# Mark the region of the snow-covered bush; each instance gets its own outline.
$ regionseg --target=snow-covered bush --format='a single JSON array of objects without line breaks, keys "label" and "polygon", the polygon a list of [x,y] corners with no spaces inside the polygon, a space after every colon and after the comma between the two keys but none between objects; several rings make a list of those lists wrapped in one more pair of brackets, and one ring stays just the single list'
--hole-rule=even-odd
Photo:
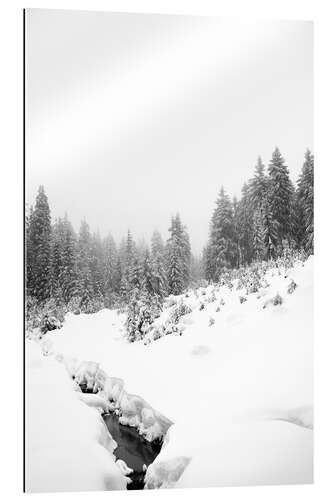
[{"label": "snow-covered bush", "polygon": [[216,312],[220,312],[221,308],[220,310],[220,306],[218,306],[216,310]]},{"label": "snow-covered bush", "polygon": [[210,317],[209,320],[209,326],[208,324],[209,327],[214,325],[215,323],[215,319],[212,317]]},{"label": "snow-covered bush", "polygon": [[290,294],[292,294],[295,290],[297,286],[297,285],[293,279],[288,286],[287,292]]},{"label": "snow-covered bush", "polygon": [[152,323],[160,315],[160,304],[157,298],[137,289],[134,289],[131,294],[129,302],[126,324],[127,336],[129,341],[133,342],[137,340],[141,340],[152,328]]},{"label": "snow-covered bush", "polygon": [[189,306],[185,304],[183,300],[181,299],[178,304],[172,310],[169,318],[172,323],[176,324],[178,323],[180,318],[183,316],[192,312],[192,310]]},{"label": "snow-covered bush", "polygon": [[241,296],[239,296],[239,298],[240,304],[241,304],[247,301],[247,299],[245,297]]},{"label": "snow-covered bush", "polygon": [[207,298],[207,303],[211,303],[216,301],[216,296],[214,290],[211,295]]},{"label": "snow-covered bush", "polygon": [[205,307],[204,303],[202,302],[201,301],[199,308],[200,311],[204,309]]},{"label": "snow-covered bush", "polygon": [[283,300],[279,293],[277,293],[274,297],[266,301],[263,306],[264,309],[271,305],[275,306],[280,305],[283,303]]},{"label": "snow-covered bush", "polygon": [[35,298],[27,297],[26,306],[26,328],[28,335],[33,329],[38,328],[42,335],[49,331],[60,328],[62,326],[66,312],[67,312],[65,306],[54,299],[50,299],[40,304]]}]

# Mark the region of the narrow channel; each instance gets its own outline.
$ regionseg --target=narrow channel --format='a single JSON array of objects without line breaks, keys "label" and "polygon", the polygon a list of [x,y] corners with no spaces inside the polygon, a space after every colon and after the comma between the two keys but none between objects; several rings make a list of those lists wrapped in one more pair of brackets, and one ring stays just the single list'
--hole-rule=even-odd
[{"label": "narrow channel", "polygon": [[[113,452],[117,459],[123,460],[129,468],[133,469],[132,473],[127,476],[131,479],[131,483],[127,485],[127,490],[138,490],[144,488],[145,469],[153,462],[161,450],[162,444],[161,440],[150,442],[141,436],[136,428],[120,424],[118,415],[112,412],[103,414],[102,416],[107,427],[114,441],[116,441],[118,446]],[[83,393],[93,393],[93,391],[87,388],[85,384],[79,385]]]},{"label": "narrow channel", "polygon": [[127,487],[127,489],[144,489],[144,484],[145,470],[144,466],[148,467],[153,462],[160,451],[162,446],[161,442],[149,442],[142,437],[138,432],[136,428],[120,424],[118,416],[114,413],[104,414],[103,418],[112,437],[116,441],[118,445],[114,452],[115,456],[119,459],[123,460],[134,472],[128,475],[132,482]]}]

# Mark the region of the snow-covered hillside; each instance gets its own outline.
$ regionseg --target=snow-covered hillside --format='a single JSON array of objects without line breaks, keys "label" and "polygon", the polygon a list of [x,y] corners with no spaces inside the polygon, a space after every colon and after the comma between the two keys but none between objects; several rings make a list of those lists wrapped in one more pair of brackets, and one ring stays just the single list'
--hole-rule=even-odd
[{"label": "snow-covered hillside", "polygon": [[[78,401],[72,390],[73,385],[64,368],[80,382],[84,382],[98,390],[108,404],[111,399],[124,424],[134,425],[148,439],[164,436],[163,450],[148,468],[146,476],[146,487],[204,487],[208,486],[312,483],[313,418],[312,369],[313,257],[304,262],[297,262],[292,270],[270,269],[265,277],[268,286],[248,295],[236,286],[210,286],[168,300],[157,325],[165,324],[179,302],[186,305],[193,311],[181,317],[176,332],[154,339],[130,343],[126,340],[124,324],[125,315],[111,309],[88,315],[67,315],[63,328],[46,334],[40,343],[41,352],[49,357],[43,358],[35,353],[27,364],[28,384],[27,390],[28,426],[27,433],[29,474],[33,490],[44,490],[44,485],[34,484],[34,471],[43,466],[43,452],[48,449],[53,469],[58,470],[62,452],[67,461],[67,447],[74,454],[88,453],[101,455],[99,464],[102,472],[99,482],[93,477],[93,471],[81,472],[82,484],[61,481],[61,490],[95,489],[112,488],[124,488],[127,480],[111,460],[105,457],[104,435],[97,412]],[[71,406],[71,418],[80,423],[75,436],[64,444],[65,435],[56,447],[52,422],[56,423],[59,415],[65,420],[67,406]],[[81,440],[80,428],[90,428],[96,431],[84,437],[79,446],[73,440]],[[270,300],[278,294],[282,297],[282,304],[274,305]],[[55,406],[53,396],[56,386],[61,386]],[[297,287],[290,294],[290,285],[294,281]],[[42,424],[44,410],[48,424]],[[52,458],[55,449],[59,451],[58,458]],[[104,450],[97,448],[102,438]],[[36,442],[35,424],[39,434]],[[57,490],[53,484],[46,489]]]}]

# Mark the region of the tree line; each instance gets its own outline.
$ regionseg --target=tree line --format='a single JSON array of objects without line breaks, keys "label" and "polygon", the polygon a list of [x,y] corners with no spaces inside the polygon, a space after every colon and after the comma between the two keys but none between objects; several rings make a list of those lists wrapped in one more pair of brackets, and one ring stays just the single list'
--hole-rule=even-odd
[{"label": "tree line", "polygon": [[218,281],[223,269],[247,265],[254,261],[273,259],[281,255],[286,247],[292,249],[303,250],[308,254],[313,253],[314,237],[314,209],[313,198],[314,176],[314,158],[312,153],[307,149],[302,170],[295,187],[290,178],[288,168],[278,148],[275,148],[266,172],[265,166],[259,156],[253,177],[243,185],[240,200],[235,198],[231,201],[228,195],[222,187],[219,193],[211,220],[209,240],[203,254],[205,276],[208,281]]},{"label": "tree line", "polygon": [[313,252],[313,180],[314,156],[308,149],[296,188],[291,181],[288,168],[278,148],[275,148],[266,172],[262,159],[258,158],[253,177],[243,187],[240,199],[231,199],[222,187],[219,193],[211,220],[208,245],[204,248],[202,257],[196,259],[192,254],[188,232],[179,215],[172,217],[169,229],[169,238],[164,242],[159,231],[154,231],[149,246],[145,241],[135,242],[130,230],[118,246],[110,233],[102,239],[98,232],[91,233],[88,223],[83,219],[77,235],[67,215],[52,221],[48,200],[44,187],[40,185],[34,205],[26,215],[25,225],[26,261],[26,292],[28,297],[41,304],[51,299],[58,304],[71,305],[81,311],[93,311],[103,307],[112,307],[129,303],[134,293],[156,298],[160,303],[167,294],[181,294],[190,286],[205,278],[209,281],[218,281],[224,269],[247,265],[254,261],[266,260],[278,257],[286,247],[302,250],[309,254]]},{"label": "tree line", "polygon": [[86,220],[82,221],[77,235],[67,215],[52,222],[48,199],[43,186],[40,185],[35,203],[25,220],[26,238],[26,291],[28,297],[40,303],[53,299],[58,304],[70,304],[81,311],[92,311],[104,307],[111,307],[128,303],[133,290],[145,292],[147,296],[155,296],[161,301],[170,293],[178,294],[184,291],[197,274],[198,261],[192,256],[188,232],[178,214],[172,218],[169,230],[170,236],[164,244],[161,234],[155,229],[149,246],[144,240],[136,244],[130,230],[117,247],[111,233],[102,239],[98,232],[92,233]]}]

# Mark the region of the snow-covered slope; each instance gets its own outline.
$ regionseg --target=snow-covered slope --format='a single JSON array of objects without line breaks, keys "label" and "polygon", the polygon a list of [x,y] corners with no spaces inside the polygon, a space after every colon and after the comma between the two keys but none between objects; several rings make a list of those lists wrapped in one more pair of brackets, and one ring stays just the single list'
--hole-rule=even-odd
[{"label": "snow-covered slope", "polygon": [[26,491],[31,492],[48,492],[126,489],[127,479],[115,462],[113,451],[116,445],[112,439],[99,412],[82,403],[74,389],[74,385],[61,364],[51,357],[42,357],[39,346],[31,341],[27,341],[26,360],[26,450],[25,458],[26,471]]},{"label": "snow-covered slope", "polygon": [[[135,425],[144,432],[143,411],[161,424],[159,428],[162,434],[167,433],[161,453],[149,467],[146,477],[146,487],[178,487],[297,483],[312,483],[312,295],[313,291],[312,272],[313,259],[309,258],[304,264],[299,261],[292,270],[270,270],[266,277],[268,286],[246,296],[246,301],[241,303],[239,297],[246,292],[225,286],[205,288],[182,297],[176,297],[190,307],[193,311],[180,319],[182,335],[167,335],[146,345],[142,340],[131,344],[126,341],[124,329],[124,316],[114,311],[104,310],[92,315],[67,315],[63,329],[47,334],[43,340],[43,352],[63,358],[71,374],[82,376],[82,360],[100,363],[94,373],[108,374],[109,391],[103,393],[110,396],[117,380],[116,402],[120,410],[132,409],[130,424]],[[270,301],[278,291],[283,300],[282,305],[273,306]],[[170,315],[172,307],[164,310],[157,323],[164,323]],[[287,291],[292,279],[298,285],[291,295]],[[131,404],[133,393],[140,404]]]}]

